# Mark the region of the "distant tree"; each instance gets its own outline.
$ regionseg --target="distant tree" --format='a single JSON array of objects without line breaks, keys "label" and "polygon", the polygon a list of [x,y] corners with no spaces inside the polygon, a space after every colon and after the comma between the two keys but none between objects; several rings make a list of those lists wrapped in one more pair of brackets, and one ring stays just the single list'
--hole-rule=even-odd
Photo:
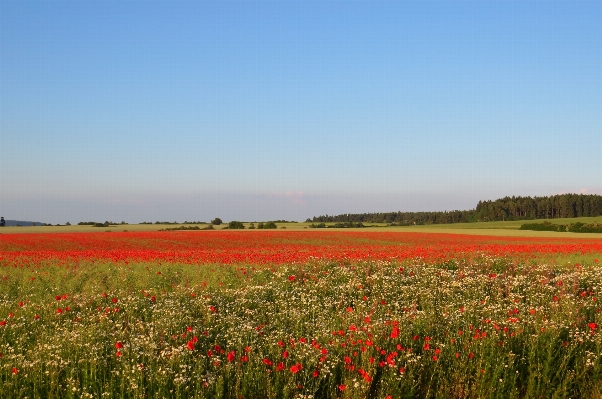
[{"label": "distant tree", "polygon": [[211,221],[211,224],[216,225],[221,225],[223,223],[221,219],[220,218],[216,218]]},{"label": "distant tree", "polygon": [[65,225],[66,226],[70,226],[71,225],[70,222],[66,222]]},{"label": "distant tree", "polygon": [[228,228],[231,229],[243,229],[245,228],[243,223],[239,221],[232,221],[228,224]]}]

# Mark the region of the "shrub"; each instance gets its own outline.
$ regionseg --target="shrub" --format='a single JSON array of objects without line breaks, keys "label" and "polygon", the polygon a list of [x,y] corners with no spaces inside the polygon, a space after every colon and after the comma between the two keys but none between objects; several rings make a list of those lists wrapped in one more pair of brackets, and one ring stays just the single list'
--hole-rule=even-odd
[{"label": "shrub", "polygon": [[232,221],[228,224],[228,228],[231,229],[243,229],[245,228],[243,223],[239,221]]}]

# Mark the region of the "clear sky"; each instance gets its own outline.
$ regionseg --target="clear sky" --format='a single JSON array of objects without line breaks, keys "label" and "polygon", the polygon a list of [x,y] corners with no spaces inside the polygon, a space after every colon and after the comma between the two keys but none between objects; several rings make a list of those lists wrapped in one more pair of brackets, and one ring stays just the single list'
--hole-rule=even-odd
[{"label": "clear sky", "polygon": [[542,196],[568,192],[602,193],[602,1],[590,1],[20,1],[0,0],[0,214],[6,218],[56,223],[87,221],[226,220],[303,220],[314,215],[363,212],[473,209],[478,201],[516,195]]}]

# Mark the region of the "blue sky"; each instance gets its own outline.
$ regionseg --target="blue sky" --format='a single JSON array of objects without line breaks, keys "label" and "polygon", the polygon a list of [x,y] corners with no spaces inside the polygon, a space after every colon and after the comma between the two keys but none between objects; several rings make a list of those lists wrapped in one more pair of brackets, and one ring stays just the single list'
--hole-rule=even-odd
[{"label": "blue sky", "polygon": [[303,220],[314,215],[360,212],[472,209],[478,201],[511,195],[540,196],[567,192],[602,193],[602,1],[575,1],[323,1],[0,1],[0,212],[5,218],[56,223],[87,221],[223,220]]}]

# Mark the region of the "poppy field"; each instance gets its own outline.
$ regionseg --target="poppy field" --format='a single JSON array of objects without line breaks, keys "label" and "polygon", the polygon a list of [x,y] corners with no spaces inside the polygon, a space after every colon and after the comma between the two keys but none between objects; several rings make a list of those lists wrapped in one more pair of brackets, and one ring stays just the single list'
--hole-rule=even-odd
[{"label": "poppy field", "polygon": [[602,316],[600,312],[602,239],[500,237],[431,233],[296,231],[214,232],[133,232],[0,235],[0,396],[19,398],[383,398],[441,397],[446,398],[569,398],[593,398],[602,397]]}]

